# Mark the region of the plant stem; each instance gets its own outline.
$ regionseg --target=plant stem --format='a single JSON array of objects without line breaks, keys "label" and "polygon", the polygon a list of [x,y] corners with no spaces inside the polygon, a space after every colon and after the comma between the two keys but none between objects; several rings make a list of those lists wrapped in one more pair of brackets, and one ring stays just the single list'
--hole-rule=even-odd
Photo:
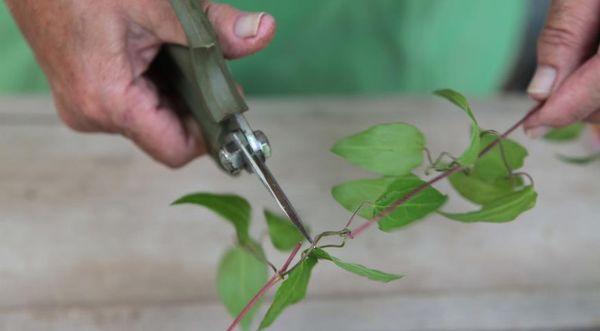
[{"label": "plant stem", "polygon": [[386,208],[380,213],[375,216],[369,221],[364,223],[355,229],[350,232],[349,237],[352,239],[359,235],[367,229],[373,224],[376,223],[390,214],[398,207],[403,204],[437,182],[463,169],[460,165],[456,165],[451,168],[445,172],[439,175],[427,182],[422,184],[410,192],[400,199],[396,201]]},{"label": "plant stem", "polygon": [[[453,174],[464,169],[461,165],[456,165],[425,183],[416,188],[400,199],[396,201],[370,220],[348,233],[348,238],[353,239],[371,226],[390,214],[399,206],[403,204],[429,187],[443,179],[448,177]],[[298,243],[281,268],[259,291],[248,303],[245,307],[231,324],[226,331],[232,331],[259,300],[263,296],[280,280],[282,275],[286,272],[289,266],[301,247],[301,243]],[[528,112],[527,114],[481,151],[479,157],[485,155],[503,139],[512,133],[541,108],[543,104],[539,104]]]},{"label": "plant stem", "polygon": [[282,279],[281,275],[285,273],[302,246],[302,244],[298,243],[288,257],[278,272],[273,275],[268,281],[255,295],[238,315],[228,328],[227,331],[233,331],[235,328],[247,314],[254,306],[268,291],[271,288],[280,280]]},{"label": "plant stem", "polygon": [[[375,223],[376,223],[390,214],[398,207],[439,181],[450,176],[451,175],[464,169],[464,167],[457,164],[449,169],[425,183],[424,183],[411,191],[403,197],[393,203],[371,219],[350,232],[349,237],[352,239],[359,235]],[[479,157],[483,156],[496,146],[501,140],[505,138],[513,132],[541,108],[542,104],[539,104],[531,110],[522,118],[491,143],[488,145],[480,152]]]}]

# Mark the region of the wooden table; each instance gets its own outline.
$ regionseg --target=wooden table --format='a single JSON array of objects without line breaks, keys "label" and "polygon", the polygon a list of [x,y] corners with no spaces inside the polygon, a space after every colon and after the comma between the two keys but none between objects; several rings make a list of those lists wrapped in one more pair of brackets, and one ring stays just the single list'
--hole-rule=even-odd
[{"label": "wooden table", "polygon": [[[234,192],[249,198],[255,207],[253,233],[259,235],[266,229],[261,214],[262,206],[276,207],[256,178],[247,175],[234,180],[219,172],[209,159],[202,159],[177,172],[152,162],[128,142],[116,136],[82,135],[69,131],[58,122],[49,97],[0,98],[0,330],[90,331],[101,330],[223,330],[230,319],[215,297],[215,265],[233,238],[231,227],[207,211],[192,206],[168,207],[180,195],[195,191]],[[392,235],[371,231],[337,254],[344,258],[388,271],[407,274],[404,280],[385,285],[368,282],[324,263],[315,270],[307,301],[287,311],[271,330],[378,330],[489,330],[591,328],[600,326],[600,166],[577,167],[556,161],[554,154],[562,150],[578,152],[579,146],[563,147],[526,139],[520,132],[514,136],[529,148],[531,156],[525,168],[534,178],[540,195],[537,208],[510,224],[459,224],[435,216]],[[313,231],[340,227],[349,215],[329,195],[331,185],[366,174],[327,152],[334,140],[379,122],[404,121],[418,125],[426,133],[431,150],[459,152],[468,140],[465,116],[437,98],[384,98],[282,99],[253,100],[249,121],[269,135],[274,152],[270,166]],[[488,128],[505,129],[531,106],[523,97],[503,97],[474,103],[481,123]],[[469,208],[458,197],[448,208]],[[285,257],[267,248],[272,260],[280,261]],[[447,184],[438,187],[448,192]]]}]

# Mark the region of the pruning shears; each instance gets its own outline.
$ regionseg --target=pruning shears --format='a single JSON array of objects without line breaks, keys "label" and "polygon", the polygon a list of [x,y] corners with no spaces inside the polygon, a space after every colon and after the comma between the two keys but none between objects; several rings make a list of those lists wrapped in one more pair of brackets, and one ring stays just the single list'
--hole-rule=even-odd
[{"label": "pruning shears", "polygon": [[224,171],[231,175],[237,175],[244,170],[256,174],[287,216],[309,242],[313,242],[310,236],[293,206],[265,163],[272,151],[266,135],[259,131],[253,131],[243,114],[249,108],[235,85],[223,55],[214,30],[197,0],[169,0],[185,32],[189,46],[170,45],[165,48],[161,65],[166,75],[169,87],[188,110],[192,113],[193,117],[201,129],[206,146],[211,156]]}]

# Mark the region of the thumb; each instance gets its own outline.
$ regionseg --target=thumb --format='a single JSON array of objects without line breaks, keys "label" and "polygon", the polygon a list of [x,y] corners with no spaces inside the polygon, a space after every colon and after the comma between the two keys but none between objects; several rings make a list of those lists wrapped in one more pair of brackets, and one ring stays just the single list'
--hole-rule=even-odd
[{"label": "thumb", "polygon": [[551,5],[546,23],[538,40],[537,53],[537,69],[527,91],[533,99],[542,101],[548,98],[553,91],[594,52],[600,24],[600,0],[594,0],[582,1],[554,0]]},{"label": "thumb", "polygon": [[[232,59],[243,57],[257,52],[265,48],[270,42],[274,36],[276,27],[275,20],[271,15],[263,12],[243,12],[229,5],[214,3],[207,1],[202,4],[205,12],[216,32],[225,57]],[[157,0],[158,4],[154,8],[156,14],[147,14],[149,28],[163,43],[186,44],[186,37],[177,17],[167,1]]]},{"label": "thumb", "polygon": [[596,112],[600,109],[600,74],[600,57],[592,57],[585,63],[569,76],[547,100],[540,110],[527,120],[524,126],[531,136],[536,136],[532,128],[544,126],[555,127],[559,127],[571,124],[578,121],[585,120],[595,121],[598,115]]}]

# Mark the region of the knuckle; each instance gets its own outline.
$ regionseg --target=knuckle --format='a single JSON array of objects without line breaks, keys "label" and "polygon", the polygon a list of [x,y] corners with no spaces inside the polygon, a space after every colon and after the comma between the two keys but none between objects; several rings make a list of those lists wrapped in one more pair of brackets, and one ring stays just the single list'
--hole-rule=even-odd
[{"label": "knuckle", "polygon": [[111,96],[98,92],[104,90],[88,83],[79,83],[75,89],[73,99],[73,105],[74,111],[78,112],[85,120],[100,128],[103,131],[111,131],[112,126],[112,122],[108,105],[104,100],[112,100]]},{"label": "knuckle", "polygon": [[225,18],[226,14],[233,11],[235,9],[231,5],[219,3],[218,4],[210,3],[205,8],[206,14],[211,21],[216,25],[221,24]]},{"label": "knuckle", "polygon": [[74,112],[74,108],[70,102],[71,100],[59,91],[53,89],[53,93],[55,106],[57,114],[62,122],[69,128],[75,131],[79,132],[83,132],[87,131],[86,126],[82,121],[80,117]]},{"label": "knuckle", "polygon": [[581,36],[578,35],[574,29],[568,28],[561,25],[555,24],[550,23],[545,27],[540,36],[538,40],[538,48],[542,48],[546,47],[551,49],[554,48],[558,48],[575,49],[581,47]]},{"label": "knuckle", "polygon": [[77,120],[75,116],[74,116],[70,113],[66,111],[58,111],[58,115],[63,123],[69,128],[73,130],[78,132],[82,132],[85,131],[85,127]]},{"label": "knuckle", "polygon": [[75,83],[73,92],[72,97],[72,103],[74,108],[84,117],[88,119],[93,120],[97,115],[98,108],[97,101],[97,97],[95,92],[93,88],[86,83]]}]

